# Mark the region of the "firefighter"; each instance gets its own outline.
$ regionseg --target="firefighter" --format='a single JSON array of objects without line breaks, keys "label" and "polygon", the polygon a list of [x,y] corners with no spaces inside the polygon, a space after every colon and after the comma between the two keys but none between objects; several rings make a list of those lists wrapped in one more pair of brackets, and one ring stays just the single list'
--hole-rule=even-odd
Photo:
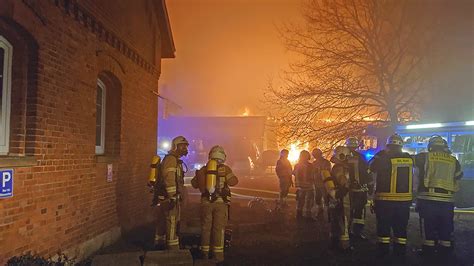
[{"label": "firefighter", "polygon": [[287,198],[289,191],[290,186],[293,186],[292,175],[293,171],[292,166],[288,159],[289,152],[286,148],[280,151],[280,157],[276,164],[275,170],[277,175],[279,179],[280,189],[279,202],[281,206],[287,206]]},{"label": "firefighter", "polygon": [[313,175],[315,187],[314,189],[315,193],[315,204],[317,208],[316,212],[318,217],[320,217],[324,210],[324,198],[326,198],[325,188],[323,182],[323,171],[331,172],[331,164],[328,160],[323,157],[323,152],[317,148],[312,151],[312,155],[314,159],[313,163],[313,167],[314,175]]},{"label": "firefighter", "polygon": [[324,178],[324,184],[327,193],[328,213],[330,228],[331,247],[338,249],[344,252],[350,251],[352,248],[350,244],[349,232],[350,226],[349,220],[350,216],[349,182],[349,172],[347,160],[350,156],[350,151],[347,147],[339,146],[334,149],[334,154],[332,158],[334,165],[331,170],[330,174],[325,170],[321,171]]},{"label": "firefighter", "polygon": [[375,180],[374,208],[377,222],[377,256],[382,257],[389,253],[391,238],[391,230],[393,230],[393,253],[397,256],[401,257],[405,255],[407,239],[407,229],[412,199],[412,186],[413,160],[408,153],[402,152],[403,140],[397,133],[387,138],[386,149],[377,153],[370,162],[370,172],[374,174]]},{"label": "firefighter", "polygon": [[420,153],[415,156],[415,165],[418,170],[419,186],[418,184],[417,208],[419,212],[421,221],[424,240],[422,248],[422,254],[430,256],[437,250],[441,256],[449,257],[453,252],[452,234],[454,230],[453,220],[454,212],[454,194],[459,190],[458,181],[463,175],[459,162],[450,152],[446,141],[441,136],[434,136],[429,139],[428,148],[428,152],[424,152]]},{"label": "firefighter", "polygon": [[199,189],[201,193],[201,241],[200,250],[203,259],[208,259],[211,251],[218,264],[224,262],[224,235],[225,229],[228,219],[228,210],[230,203],[231,194],[229,186],[234,186],[238,183],[238,179],[233,173],[230,167],[225,164],[226,158],[226,154],[224,150],[221,146],[215,146],[210,150],[208,164],[197,171],[195,176],[191,182],[192,186]]},{"label": "firefighter", "polygon": [[368,239],[363,233],[365,222],[365,216],[366,212],[365,207],[367,203],[367,192],[373,187],[371,178],[368,172],[368,165],[363,156],[355,150],[360,146],[356,137],[349,137],[346,141],[345,146],[351,151],[351,157],[346,161],[349,165],[350,177],[350,188],[351,210],[351,214],[350,218],[352,227],[351,232],[354,237],[360,239]]},{"label": "firefighter", "polygon": [[295,181],[297,189],[296,193],[297,197],[297,214],[297,218],[311,218],[311,210],[314,203],[314,183],[312,165],[309,161],[311,156],[309,152],[305,150],[300,152],[299,160],[297,164],[295,165],[293,173],[295,177]]},{"label": "firefighter", "polygon": [[162,161],[160,169],[166,192],[166,199],[158,205],[158,223],[155,235],[155,246],[160,249],[166,242],[166,248],[172,250],[179,249],[179,241],[177,233],[180,216],[180,203],[181,197],[180,193],[183,191],[184,183],[184,178],[183,163],[180,158],[187,155],[189,143],[183,136],[178,136],[172,140],[172,145],[171,149]]}]

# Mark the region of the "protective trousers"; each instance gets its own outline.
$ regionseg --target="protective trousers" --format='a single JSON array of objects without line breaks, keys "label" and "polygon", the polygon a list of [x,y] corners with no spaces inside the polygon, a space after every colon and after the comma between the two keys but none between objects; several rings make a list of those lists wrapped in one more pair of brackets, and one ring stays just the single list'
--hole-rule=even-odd
[{"label": "protective trousers", "polygon": [[407,228],[410,211],[411,201],[391,201],[375,200],[375,208],[377,224],[377,251],[379,256],[383,256],[389,253],[389,251],[391,240],[391,230],[393,230],[393,238],[394,246],[393,250],[395,255],[404,255],[406,251],[407,235]]},{"label": "protective trousers", "polygon": [[438,250],[441,255],[449,255],[452,251],[452,234],[454,230],[453,217],[454,219],[454,204],[451,202],[446,202],[427,200],[418,199],[417,203],[422,224],[422,231],[424,240],[423,245],[423,252],[428,254],[434,252],[437,240],[438,244]]},{"label": "protective trousers", "polygon": [[362,232],[364,228],[365,222],[365,207],[367,203],[367,192],[351,191],[350,193],[351,209],[351,213],[350,217],[352,228],[352,233],[357,236],[361,235]]},{"label": "protective trousers", "polygon": [[314,190],[311,188],[307,188],[303,189],[298,189],[297,194],[297,214],[298,218],[300,216],[310,218],[311,216],[311,210],[314,204]]},{"label": "protective trousers", "polygon": [[336,205],[332,207],[330,203],[329,213],[329,217],[331,226],[331,238],[333,246],[337,246],[341,249],[346,249],[350,247],[349,230],[350,226],[349,222],[350,212],[350,205],[349,198],[347,195],[343,200]]},{"label": "protective trousers", "polygon": [[281,178],[279,179],[280,189],[280,193],[279,200],[280,198],[280,203],[285,203],[289,192],[290,185],[290,181],[283,179],[285,178]]},{"label": "protective trousers", "polygon": [[171,209],[168,203],[162,203],[158,208],[157,213],[158,218],[157,225],[155,235],[155,244],[166,244],[167,249],[179,249],[179,241],[177,233],[178,231],[178,226],[180,219],[180,208],[179,204],[175,204]]},{"label": "protective trousers", "polygon": [[204,258],[208,258],[210,250],[217,261],[224,261],[224,235],[225,229],[228,219],[228,205],[221,200],[216,201],[211,203],[206,199],[202,199],[201,202],[201,244],[200,249],[202,253]]}]

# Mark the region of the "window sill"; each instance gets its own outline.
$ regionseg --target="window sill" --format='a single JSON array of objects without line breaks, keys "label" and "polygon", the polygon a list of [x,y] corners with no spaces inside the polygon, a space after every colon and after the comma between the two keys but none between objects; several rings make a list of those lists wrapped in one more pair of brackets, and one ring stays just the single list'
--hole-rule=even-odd
[{"label": "window sill", "polygon": [[0,156],[0,167],[2,168],[15,167],[29,167],[36,166],[37,164],[37,159],[33,156]]},{"label": "window sill", "polygon": [[119,159],[119,157],[107,155],[95,155],[96,163],[113,163],[118,161]]}]

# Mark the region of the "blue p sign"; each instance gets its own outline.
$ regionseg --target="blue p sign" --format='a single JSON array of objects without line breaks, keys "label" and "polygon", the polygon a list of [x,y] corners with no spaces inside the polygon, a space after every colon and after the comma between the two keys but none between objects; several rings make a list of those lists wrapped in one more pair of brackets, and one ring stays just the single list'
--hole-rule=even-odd
[{"label": "blue p sign", "polygon": [[13,170],[11,169],[3,169],[1,170],[0,171],[0,198],[8,198],[13,196]]}]

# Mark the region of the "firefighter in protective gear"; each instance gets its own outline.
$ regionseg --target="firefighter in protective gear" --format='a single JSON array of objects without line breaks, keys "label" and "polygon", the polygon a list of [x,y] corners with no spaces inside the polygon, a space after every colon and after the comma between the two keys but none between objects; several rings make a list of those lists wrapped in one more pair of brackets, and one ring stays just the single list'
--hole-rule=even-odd
[{"label": "firefighter in protective gear", "polygon": [[197,171],[195,176],[191,181],[192,186],[199,189],[201,193],[201,241],[200,250],[203,259],[208,259],[211,251],[214,258],[220,263],[224,261],[224,234],[228,219],[228,213],[231,194],[229,186],[234,186],[238,183],[238,179],[233,173],[230,167],[225,164],[226,156],[224,149],[220,146],[215,146],[210,150],[208,164]]},{"label": "firefighter in protective gear", "polygon": [[328,160],[324,158],[321,150],[316,148],[312,151],[312,155],[314,159],[313,163],[313,169],[314,173],[313,178],[314,178],[315,204],[318,210],[317,215],[318,217],[322,215],[324,210],[324,198],[326,198],[326,193],[323,182],[324,178],[323,176],[323,172],[329,173],[331,170],[331,164]]},{"label": "firefighter in protective gear", "polygon": [[448,256],[452,254],[452,235],[454,228],[453,222],[454,212],[454,194],[459,190],[458,181],[463,175],[459,162],[450,152],[446,141],[441,136],[434,136],[429,139],[428,152],[424,152],[420,153],[415,156],[415,165],[418,169],[419,174],[418,176],[419,180],[417,202],[417,206],[421,221],[424,239],[422,250],[422,254],[426,255],[430,255],[434,253],[436,248],[441,255]]},{"label": "firefighter in protective gear", "polygon": [[334,165],[331,170],[330,176],[325,169],[322,173],[327,194],[328,214],[331,230],[330,234],[331,242],[331,247],[340,249],[340,250],[345,252],[351,250],[349,235],[350,225],[349,221],[350,215],[349,183],[349,171],[347,161],[350,156],[350,151],[347,147],[339,146],[334,149],[334,154],[332,158]]},{"label": "firefighter in protective gear", "polygon": [[311,156],[309,152],[303,149],[300,154],[298,163],[295,165],[293,173],[295,177],[295,184],[297,189],[296,193],[297,207],[296,205],[297,213],[297,218],[311,218],[311,210],[313,206],[314,202],[314,190],[313,167],[309,161]]},{"label": "firefighter in protective gear", "polygon": [[155,246],[161,247],[165,242],[167,249],[179,249],[179,241],[177,233],[180,219],[180,194],[183,190],[184,184],[184,178],[183,163],[180,158],[187,155],[189,143],[183,136],[178,136],[172,140],[172,145],[171,149],[162,161],[160,169],[166,192],[165,200],[158,205],[158,223],[155,234]]},{"label": "firefighter in protective gear", "polygon": [[275,170],[277,175],[279,179],[280,189],[280,196],[279,194],[280,205],[285,206],[287,205],[287,197],[289,192],[289,188],[293,185],[292,176],[293,171],[292,166],[288,159],[289,152],[286,148],[280,151],[280,157],[276,164]]},{"label": "firefighter in protective gear", "polygon": [[362,239],[366,239],[366,237],[363,233],[365,222],[365,216],[366,212],[365,207],[367,203],[367,195],[369,190],[372,190],[373,182],[368,172],[368,165],[363,156],[355,150],[360,146],[356,137],[349,137],[346,141],[345,146],[351,151],[351,156],[347,161],[349,166],[350,178],[350,187],[351,211],[351,215],[350,219],[352,228],[352,234],[357,238]]},{"label": "firefighter in protective gear", "polygon": [[407,239],[407,228],[412,200],[412,186],[413,160],[408,153],[402,152],[403,140],[397,133],[387,138],[386,149],[377,153],[370,162],[370,172],[374,174],[375,178],[375,188],[374,201],[377,224],[377,256],[382,257],[388,254],[391,241],[391,230],[393,230],[393,251],[396,256],[405,256]]}]

